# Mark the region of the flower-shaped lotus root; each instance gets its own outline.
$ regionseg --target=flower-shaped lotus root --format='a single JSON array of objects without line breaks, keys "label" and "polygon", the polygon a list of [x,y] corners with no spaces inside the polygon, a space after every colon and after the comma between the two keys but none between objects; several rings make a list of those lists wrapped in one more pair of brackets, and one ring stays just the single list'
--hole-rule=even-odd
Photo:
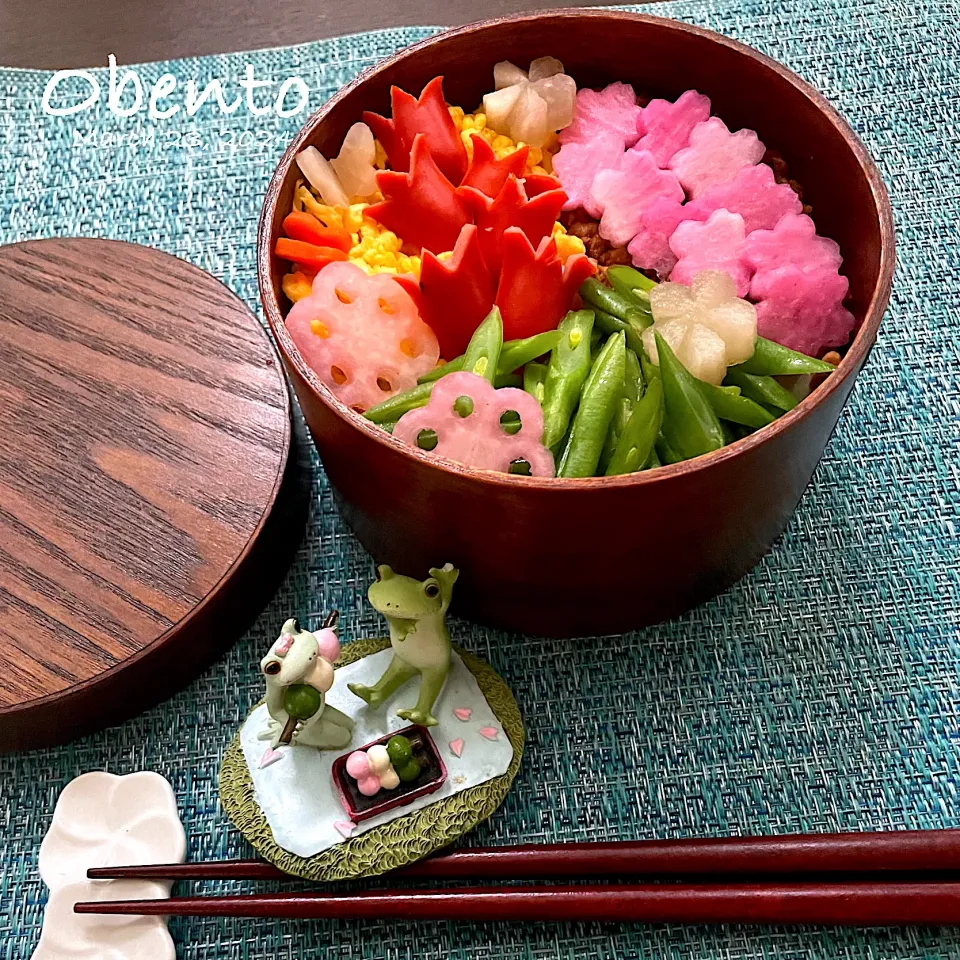
[{"label": "flower-shaped lotus root", "polygon": [[751,294],[759,300],[756,308],[759,332],[762,336],[809,355],[817,356],[823,348],[846,345],[855,326],[855,317],[841,304],[850,287],[847,278],[839,275],[835,267],[825,266],[803,271],[798,266],[788,265],[759,273],[751,287]]},{"label": "flower-shaped lotus root", "polygon": [[731,134],[724,122],[715,116],[696,125],[690,135],[689,146],[677,152],[670,161],[670,168],[674,170],[685,189],[692,199],[697,199],[711,186],[733,178],[741,168],[757,164],[766,150],[754,131],[744,129]]},{"label": "flower-shaped lotus root", "polygon": [[638,130],[638,118],[642,115],[633,87],[623,82],[614,82],[599,91],[587,88],[577,91],[575,110],[573,122],[560,133],[559,139],[562,144],[577,142],[589,142],[602,139],[617,142],[620,151],[636,142],[643,130]]},{"label": "flower-shaped lotus root", "polygon": [[744,259],[758,274],[790,265],[803,270],[811,270],[827,267],[837,271],[842,261],[839,246],[834,240],[816,235],[816,226],[810,217],[799,213],[791,213],[781,218],[772,229],[755,230],[749,237],[744,247]]},{"label": "flower-shaped lotus root", "polygon": [[691,132],[696,125],[708,119],[710,115],[710,99],[694,90],[687,90],[674,103],[661,99],[651,100],[638,120],[638,129],[642,128],[641,133],[645,132],[636,145],[636,149],[649,151],[661,167],[666,167],[675,153],[688,146]]},{"label": "flower-shaped lotus root", "polygon": [[705,270],[724,270],[735,282],[737,296],[745,296],[749,288],[751,272],[743,258],[745,236],[744,221],[738,214],[732,214],[725,210],[718,210],[713,212],[705,222],[687,221],[679,224],[670,240],[670,248],[679,259],[669,276],[672,281],[680,283],[690,283],[697,274]]},{"label": "flower-shaped lotus root", "polygon": [[437,381],[427,406],[405,413],[394,427],[393,436],[408,444],[431,450],[435,454],[476,468],[504,472],[528,472],[533,476],[554,476],[553,454],[541,444],[543,421],[541,406],[531,395],[518,388],[495,389],[487,380],[473,373],[456,372]]},{"label": "flower-shaped lotus root", "polygon": [[438,339],[420,316],[409,294],[387,274],[368,275],[352,263],[334,262],[320,271],[314,281],[311,295],[294,304],[286,319],[287,329],[306,363],[342,402],[361,412],[394,394],[414,386],[419,376],[434,368],[439,357]]},{"label": "flower-shaped lotus root", "polygon": [[757,311],[753,305],[737,297],[733,281],[726,272],[707,270],[696,275],[691,286],[670,282],[661,284],[651,290],[649,295],[654,324],[643,333],[644,348],[654,364],[659,364],[653,330],[660,333],[686,368],[697,378],[715,384],[721,383],[728,366],[743,362],[753,355],[757,331]]}]

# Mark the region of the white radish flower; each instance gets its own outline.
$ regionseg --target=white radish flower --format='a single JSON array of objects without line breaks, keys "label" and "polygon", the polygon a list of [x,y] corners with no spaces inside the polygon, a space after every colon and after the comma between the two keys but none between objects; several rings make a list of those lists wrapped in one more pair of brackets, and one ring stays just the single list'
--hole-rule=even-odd
[{"label": "white radish flower", "polygon": [[543,57],[531,62],[529,74],[507,60],[497,63],[494,68],[495,91],[484,96],[483,106],[488,125],[491,129],[536,148],[543,147],[551,133],[566,127],[573,121],[576,99],[576,85],[574,79],[563,73],[563,64],[554,57]]},{"label": "white radish flower", "polygon": [[303,174],[314,189],[318,191],[324,203],[333,206],[349,206],[350,199],[329,161],[313,146],[309,146],[299,153],[296,157],[297,164]]},{"label": "white radish flower", "polygon": [[375,160],[376,150],[373,132],[368,125],[362,122],[352,124],[346,135],[337,158],[331,159],[330,164],[345,192],[351,198],[369,198],[377,192]]}]

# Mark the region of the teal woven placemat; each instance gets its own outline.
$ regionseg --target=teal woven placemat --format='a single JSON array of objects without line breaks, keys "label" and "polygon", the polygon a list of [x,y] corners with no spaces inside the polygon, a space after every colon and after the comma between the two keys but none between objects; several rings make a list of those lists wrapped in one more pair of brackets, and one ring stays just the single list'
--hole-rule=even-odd
[{"label": "teal woven placemat", "polygon": [[[825,93],[855,127],[881,165],[896,211],[900,261],[893,300],[874,352],[800,509],[773,553],[727,594],[668,624],[623,637],[575,642],[532,640],[456,623],[457,639],[490,662],[515,690],[528,726],[528,755],[503,809],[469,841],[485,843],[960,826],[958,575],[960,413],[958,364],[960,155],[959,30],[955,8],[929,0],[718,0],[646,7],[741,38],[787,64]],[[3,146],[0,240],[60,234],[103,235],[161,247],[214,273],[255,306],[254,236],[261,196],[283,143],[303,119],[201,112],[157,122],[114,119],[102,110],[57,121],[38,109],[47,74],[0,70],[0,142]],[[174,783],[194,858],[226,858],[249,853],[219,809],[215,784],[220,755],[250,704],[261,695],[253,665],[287,615],[311,622],[338,606],[347,638],[380,631],[363,598],[372,564],[338,517],[323,473],[317,468],[311,531],[277,599],[231,654],[174,700],[121,727],[57,750],[0,758],[0,959],[28,957],[38,935],[44,892],[36,874],[37,850],[57,794],[69,779],[86,770],[158,770]],[[960,956],[960,932],[653,927],[412,925],[209,920],[173,922],[181,958],[369,958],[373,960],[613,958],[923,958]],[[260,78],[304,77],[315,106],[365,66],[431,31],[425,28],[388,31],[263,52],[150,65],[138,71],[147,82],[170,70],[183,81],[242,76],[248,62]],[[138,131],[146,144],[120,147],[75,140],[93,130]]]}]

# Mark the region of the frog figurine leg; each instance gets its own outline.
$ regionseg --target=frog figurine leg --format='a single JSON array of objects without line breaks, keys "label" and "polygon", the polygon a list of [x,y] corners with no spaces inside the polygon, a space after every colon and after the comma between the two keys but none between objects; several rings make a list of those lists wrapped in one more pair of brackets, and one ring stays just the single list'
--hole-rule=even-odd
[{"label": "frog figurine leg", "polygon": [[376,684],[373,687],[357,683],[348,683],[348,689],[372,707],[377,707],[387,699],[418,672],[416,668],[411,666],[402,660],[398,656],[394,655],[389,666]]},{"label": "frog figurine leg", "polygon": [[420,689],[416,707],[411,709],[402,709],[397,711],[397,716],[423,726],[432,726],[438,723],[437,719],[432,715],[432,708],[444,685],[449,667],[449,660],[446,665],[433,669],[426,669],[422,671]]}]

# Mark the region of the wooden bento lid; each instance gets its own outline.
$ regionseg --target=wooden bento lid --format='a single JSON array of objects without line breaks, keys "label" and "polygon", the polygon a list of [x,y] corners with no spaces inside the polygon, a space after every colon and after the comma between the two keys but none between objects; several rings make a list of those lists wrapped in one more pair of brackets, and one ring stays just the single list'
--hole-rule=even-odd
[{"label": "wooden bento lid", "polygon": [[279,358],[263,327],[243,302],[215,278],[169,254],[125,243],[91,239],[50,239],[0,247],[0,751],[60,743],[136,714],[185,685],[235,641],[275,592],[298,544],[307,513],[304,472],[293,453],[290,402]]}]

